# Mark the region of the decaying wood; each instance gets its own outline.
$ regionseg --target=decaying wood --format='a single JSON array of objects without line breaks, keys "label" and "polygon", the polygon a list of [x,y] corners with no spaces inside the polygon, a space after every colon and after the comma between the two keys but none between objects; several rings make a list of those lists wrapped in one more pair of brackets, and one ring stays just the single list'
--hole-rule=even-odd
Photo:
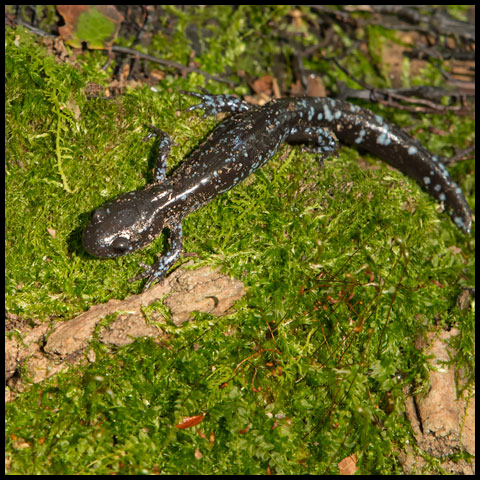
[{"label": "decaying wood", "polygon": [[[22,390],[26,383],[36,383],[49,377],[72,364],[87,361],[85,353],[100,321],[108,315],[117,314],[115,319],[107,326],[99,327],[98,338],[104,343],[117,346],[122,346],[132,342],[139,337],[161,337],[162,333],[155,322],[166,322],[161,313],[157,313],[152,323],[146,321],[143,309],[159,300],[169,310],[169,320],[178,326],[182,325],[194,311],[220,316],[226,313],[246,292],[242,283],[206,266],[192,271],[181,269],[176,270],[163,282],[153,286],[150,290],[138,295],[133,295],[123,300],[112,299],[104,304],[93,306],[87,311],[64,323],[56,323],[51,327],[47,324],[41,324],[21,330],[17,329],[18,335],[6,339],[6,354],[5,375],[8,385],[15,390]],[[91,351],[88,355],[88,360],[95,360]]]}]

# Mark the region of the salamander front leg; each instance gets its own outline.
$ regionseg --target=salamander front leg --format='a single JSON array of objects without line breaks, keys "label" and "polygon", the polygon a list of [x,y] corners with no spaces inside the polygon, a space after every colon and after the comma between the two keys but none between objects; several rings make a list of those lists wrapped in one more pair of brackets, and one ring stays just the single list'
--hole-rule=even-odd
[{"label": "salamander front leg", "polygon": [[148,290],[153,283],[162,280],[166,275],[169,269],[175,264],[182,254],[183,246],[182,225],[180,220],[179,222],[170,224],[168,227],[170,231],[170,240],[169,238],[170,248],[164,255],[160,256],[153,266],[149,266],[145,264],[140,264],[145,270],[129,281],[133,282],[148,277],[147,281],[144,286],[143,291]]},{"label": "salamander front leg", "polygon": [[158,136],[160,140],[156,165],[154,169],[154,183],[160,183],[166,179],[167,162],[170,152],[172,145],[177,145],[171,138],[167,133],[156,127],[152,125],[148,125],[152,132],[146,136],[143,140],[146,141],[153,137]]}]

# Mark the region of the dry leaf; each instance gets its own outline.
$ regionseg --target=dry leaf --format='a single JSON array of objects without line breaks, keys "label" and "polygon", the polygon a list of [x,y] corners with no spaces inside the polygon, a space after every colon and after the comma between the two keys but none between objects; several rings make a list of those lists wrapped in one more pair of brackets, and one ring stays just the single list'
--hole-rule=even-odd
[{"label": "dry leaf", "polygon": [[184,429],[192,427],[196,425],[197,425],[203,421],[204,415],[202,414],[190,417],[184,417],[182,423],[176,425],[175,427],[178,429]]}]

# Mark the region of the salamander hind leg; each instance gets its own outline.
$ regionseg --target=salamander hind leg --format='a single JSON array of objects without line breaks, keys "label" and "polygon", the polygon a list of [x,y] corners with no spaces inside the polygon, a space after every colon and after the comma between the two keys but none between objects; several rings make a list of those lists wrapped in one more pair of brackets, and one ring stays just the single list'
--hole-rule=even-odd
[{"label": "salamander hind leg", "polygon": [[136,281],[147,277],[147,281],[144,286],[143,291],[148,290],[152,284],[165,278],[168,271],[177,261],[181,256],[183,249],[183,237],[181,220],[177,223],[169,225],[170,235],[170,248],[164,255],[160,256],[152,267],[142,263],[140,264],[143,268],[145,270],[129,281],[131,282]]},{"label": "salamander hind leg", "polygon": [[326,157],[337,154],[337,144],[336,140],[332,134],[324,128],[316,126],[296,126],[291,128],[289,135],[286,138],[286,142],[294,144],[306,144],[305,149],[310,152],[319,154],[322,161]]},{"label": "salamander hind leg", "polygon": [[182,93],[199,98],[202,102],[198,104],[190,106],[186,111],[191,111],[199,109],[202,109],[206,112],[204,116],[211,115],[216,115],[222,112],[232,113],[234,114],[248,111],[251,107],[248,103],[232,95],[225,94],[217,95],[211,94],[204,89],[200,89],[203,93],[187,91],[180,91]]}]

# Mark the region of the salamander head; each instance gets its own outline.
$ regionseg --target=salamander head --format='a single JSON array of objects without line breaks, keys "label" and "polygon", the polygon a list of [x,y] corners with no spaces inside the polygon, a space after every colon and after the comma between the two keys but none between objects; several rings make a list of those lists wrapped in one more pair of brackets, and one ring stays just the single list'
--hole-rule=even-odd
[{"label": "salamander head", "polygon": [[152,194],[146,189],[132,192],[123,195],[95,210],[83,233],[83,244],[86,251],[94,256],[105,258],[111,258],[128,254],[144,247],[153,241],[161,232],[163,228],[163,219],[161,214],[155,215],[153,209]]}]

